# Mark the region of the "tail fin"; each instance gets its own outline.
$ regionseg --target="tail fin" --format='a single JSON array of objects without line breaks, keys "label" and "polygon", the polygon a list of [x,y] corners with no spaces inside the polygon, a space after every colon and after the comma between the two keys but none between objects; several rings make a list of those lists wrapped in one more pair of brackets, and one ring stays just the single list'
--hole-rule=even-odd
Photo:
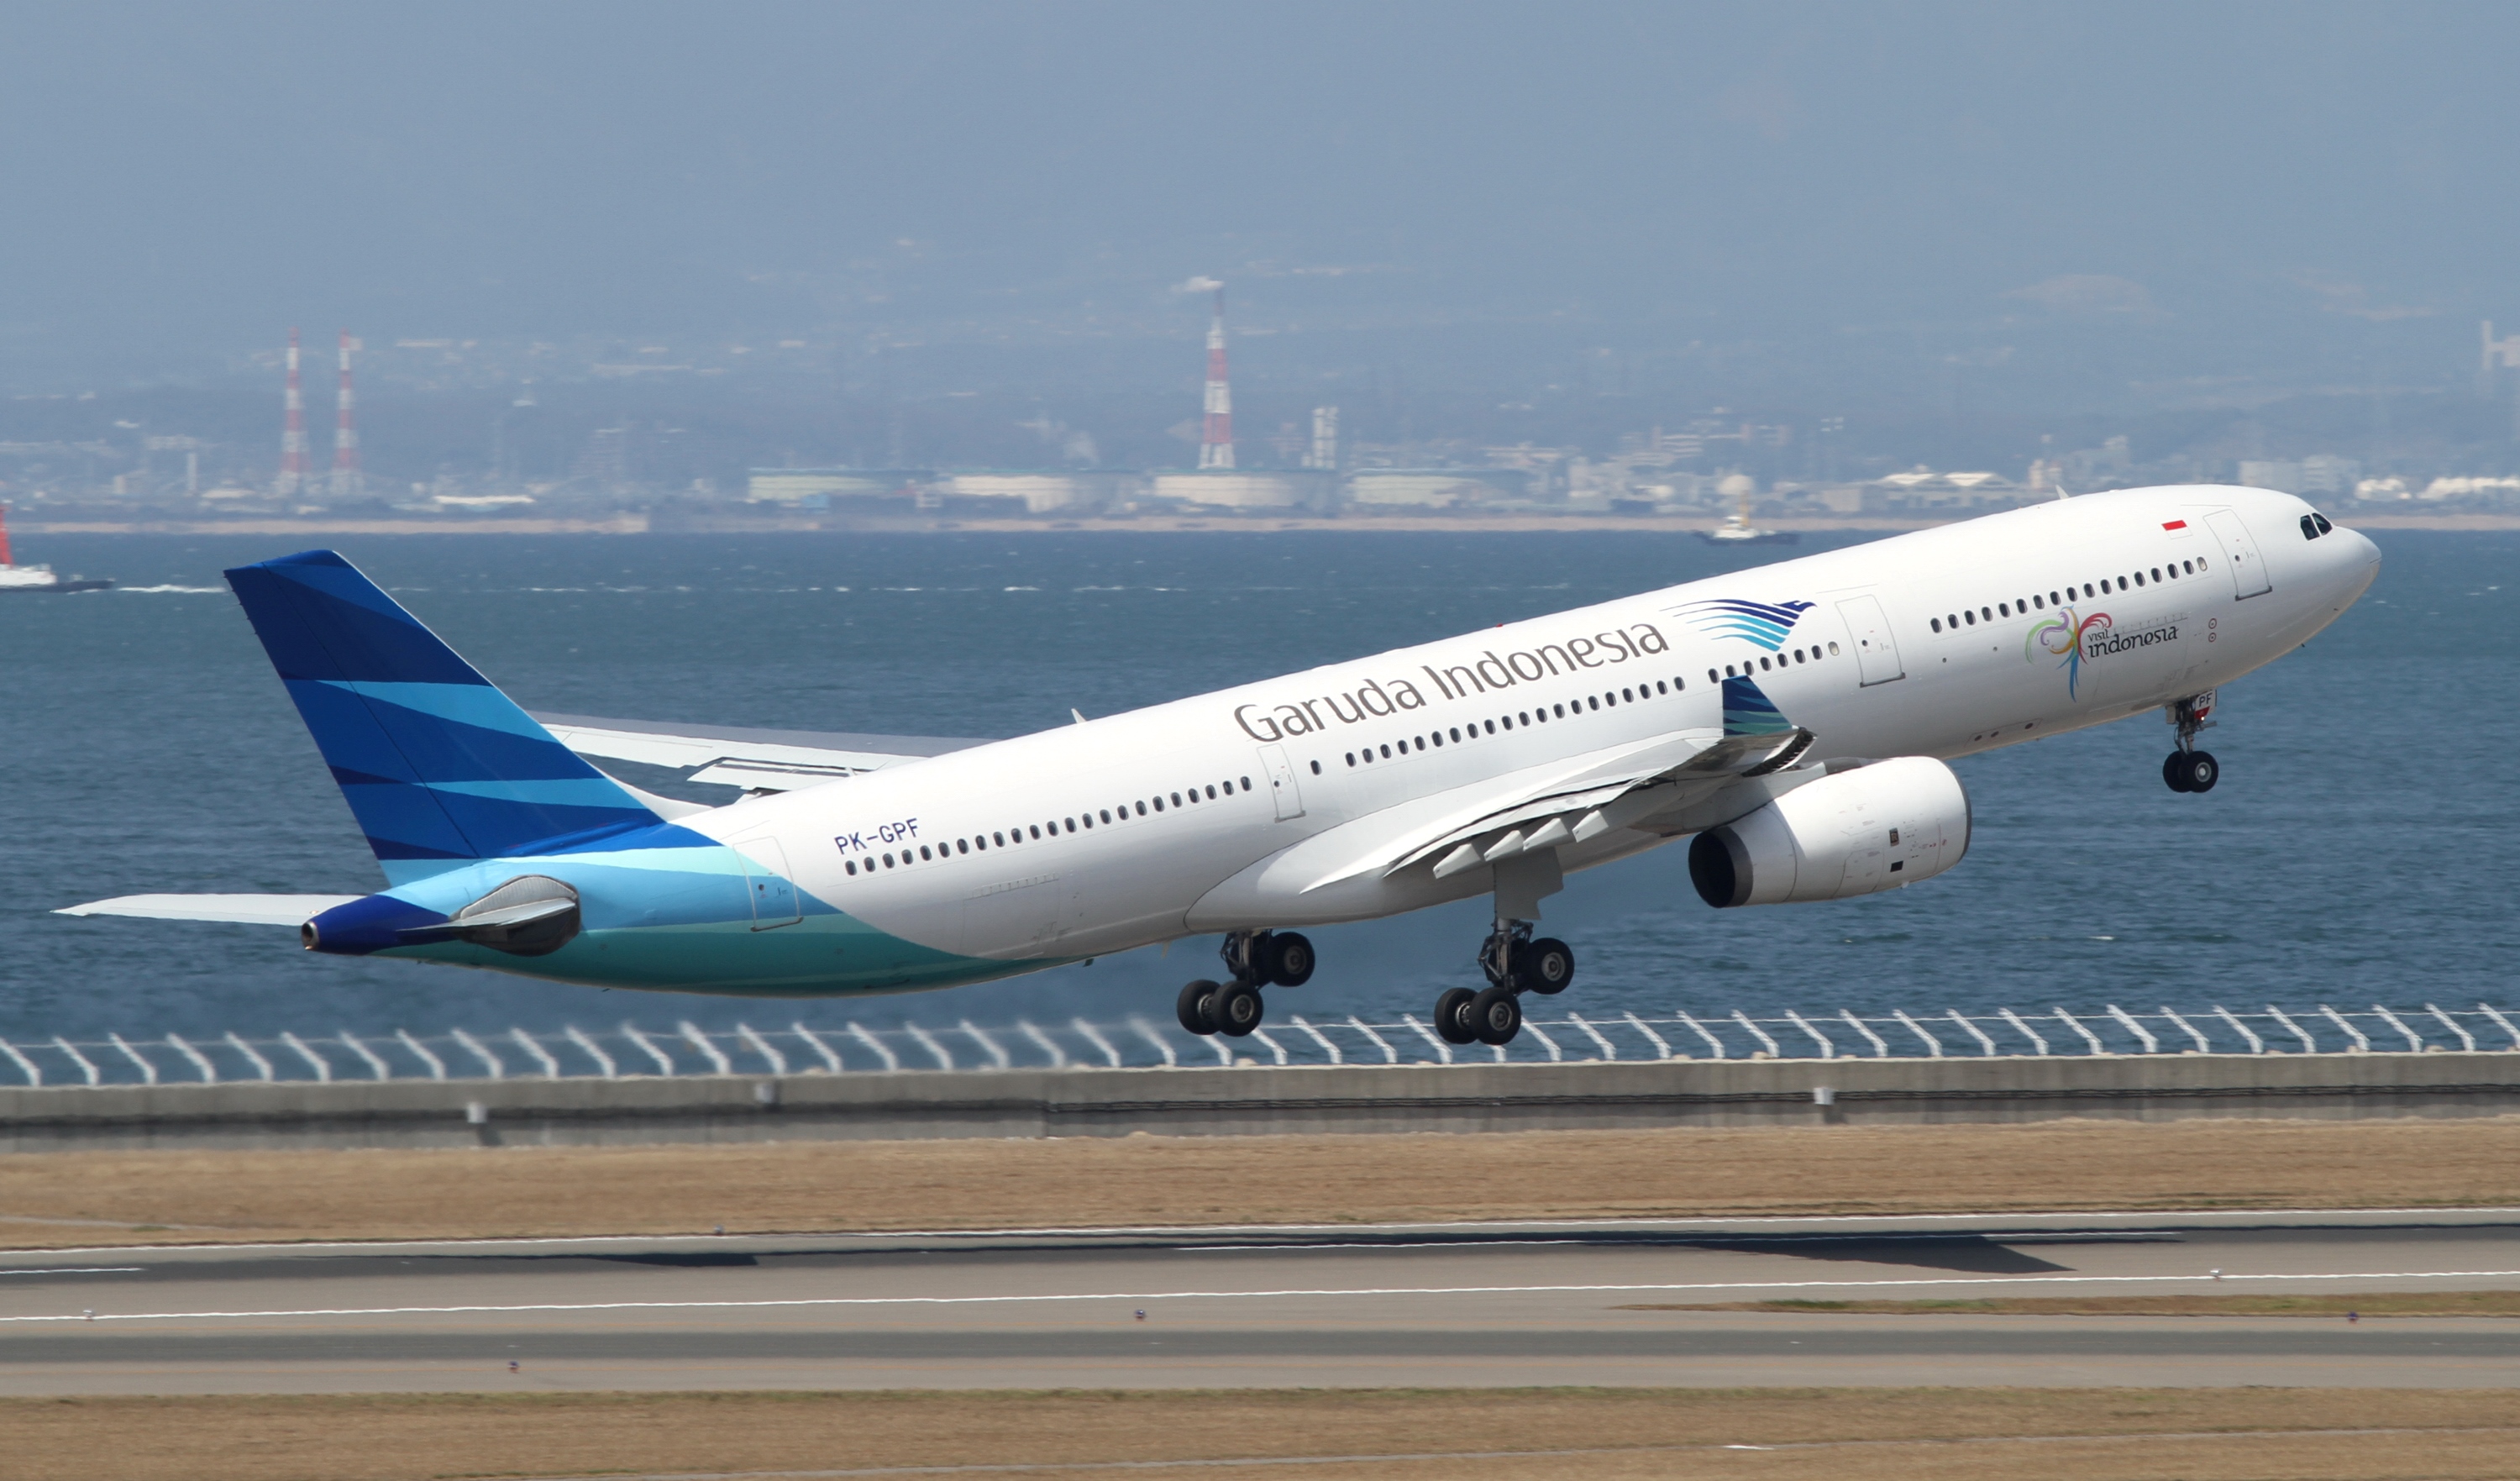
[{"label": "tail fin", "polygon": [[660,821],[622,787],[564,746],[344,559],[331,551],[310,551],[224,572],[391,882],[399,883],[557,837]]},{"label": "tail fin", "polygon": [[1745,676],[1722,680],[1723,727],[1725,736],[1782,734],[1794,728],[1754,681]]}]

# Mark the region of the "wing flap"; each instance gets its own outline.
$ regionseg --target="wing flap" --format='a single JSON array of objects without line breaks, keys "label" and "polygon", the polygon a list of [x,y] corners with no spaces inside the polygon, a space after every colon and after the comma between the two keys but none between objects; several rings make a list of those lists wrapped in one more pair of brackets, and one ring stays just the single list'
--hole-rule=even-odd
[{"label": "wing flap", "polygon": [[362,896],[255,894],[144,894],[104,900],[56,910],[54,914],[78,917],[109,916],[159,920],[295,926],[328,910],[358,900]]},{"label": "wing flap", "polygon": [[1435,858],[1449,874],[1486,860],[1518,830],[1525,830],[1503,853],[1562,842],[1552,823],[1563,822],[1564,838],[1582,841],[1650,813],[1666,812],[1748,776],[1788,765],[1812,743],[1810,732],[1794,730],[1766,736],[1723,736],[1707,731],[1678,733],[1511,775],[1451,796],[1434,815],[1413,805],[1390,830],[1370,830],[1371,841],[1336,862],[1303,887],[1308,893],[1368,873],[1393,874]]}]

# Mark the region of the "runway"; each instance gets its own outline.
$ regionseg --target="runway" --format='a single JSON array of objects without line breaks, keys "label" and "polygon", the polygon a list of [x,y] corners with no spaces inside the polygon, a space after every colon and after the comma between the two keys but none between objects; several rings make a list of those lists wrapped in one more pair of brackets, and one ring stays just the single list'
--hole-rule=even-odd
[{"label": "runway", "polygon": [[0,1257],[0,1394],[868,1388],[1869,1384],[2512,1386],[2520,1383],[2520,1320],[2083,1317],[1675,1311],[1651,1307],[1769,1299],[1956,1299],[2019,1296],[2520,1289],[2520,1210],[2454,1212],[2152,1215],[1105,1231],[78,1250]]}]

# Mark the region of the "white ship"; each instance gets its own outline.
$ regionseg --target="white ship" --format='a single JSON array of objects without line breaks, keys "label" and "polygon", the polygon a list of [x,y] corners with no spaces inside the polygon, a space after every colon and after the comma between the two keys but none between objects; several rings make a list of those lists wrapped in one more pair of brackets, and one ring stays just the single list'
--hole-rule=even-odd
[{"label": "white ship", "polygon": [[0,594],[21,593],[67,593],[109,589],[113,584],[111,580],[61,576],[48,565],[22,565],[14,563],[5,524],[6,506],[0,506]]},{"label": "white ship", "polygon": [[1721,545],[1743,544],[1795,545],[1800,540],[1797,532],[1755,527],[1751,524],[1748,514],[1749,500],[1745,495],[1740,501],[1734,513],[1722,524],[1711,530],[1701,530],[1696,533],[1702,542]]}]

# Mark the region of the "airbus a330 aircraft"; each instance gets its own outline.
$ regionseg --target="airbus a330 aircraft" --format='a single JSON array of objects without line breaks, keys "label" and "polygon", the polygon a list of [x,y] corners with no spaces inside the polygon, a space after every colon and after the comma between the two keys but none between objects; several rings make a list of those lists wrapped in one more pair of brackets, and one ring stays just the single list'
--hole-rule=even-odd
[{"label": "airbus a330 aircraft", "polygon": [[[1563,991],[1576,972],[1572,950],[1532,930],[1565,875],[1687,837],[1692,884],[1716,908],[1832,900],[1902,887],[1954,868],[1971,840],[1970,805],[1948,759],[2160,709],[2176,728],[2162,777],[2176,792],[2210,791],[2220,769],[2195,743],[2220,686],[2295,649],[2337,617],[2374,579],[2377,549],[2288,494],[2185,485],[2083,496],[1699,581],[1005,740],[986,742],[737,731],[528,715],[338,554],[310,551],[226,574],[382,866],[388,887],[366,897],[139,895],[70,912],[296,924],[306,950],[445,962],[611,987],[780,996],[864,994],[977,982],[1188,936],[1222,933],[1227,978],[1189,983],[1177,1010],[1191,1033],[1245,1035],[1264,1020],[1264,990],[1304,984],[1316,962],[1300,926],[1379,917],[1492,894],[1495,925],[1478,957],[1487,982],[1444,993],[1434,1022],[1454,1042],[1507,1043],[1521,1026],[1520,993]],[[668,764],[748,792],[715,808],[652,795],[608,777],[585,756]]]}]

